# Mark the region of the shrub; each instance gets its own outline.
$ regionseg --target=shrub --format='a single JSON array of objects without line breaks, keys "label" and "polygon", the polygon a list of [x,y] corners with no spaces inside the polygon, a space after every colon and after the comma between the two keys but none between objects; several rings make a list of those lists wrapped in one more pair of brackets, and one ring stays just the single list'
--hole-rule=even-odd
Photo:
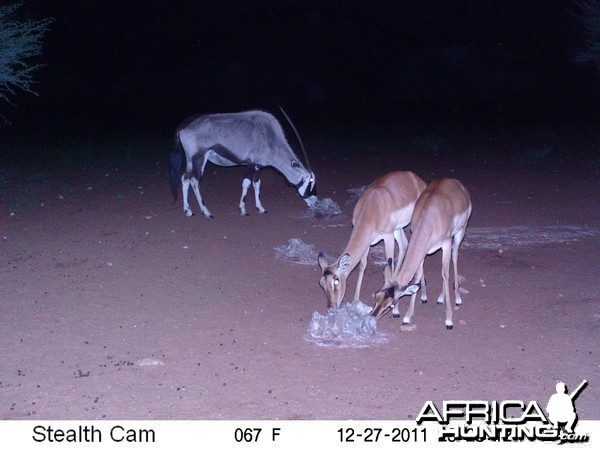
[{"label": "shrub", "polygon": [[[21,3],[0,6],[0,100],[15,106],[11,99],[19,90],[37,95],[33,88],[34,83],[33,72],[40,67],[40,64],[32,63],[31,59],[41,54],[42,40],[52,20],[48,19],[21,21],[15,18],[15,14]],[[7,122],[5,118],[0,115],[0,120]]]},{"label": "shrub", "polygon": [[573,0],[579,10],[575,15],[580,23],[581,27],[585,34],[586,38],[586,49],[577,57],[577,61],[595,64],[597,69],[600,69],[600,0]]}]

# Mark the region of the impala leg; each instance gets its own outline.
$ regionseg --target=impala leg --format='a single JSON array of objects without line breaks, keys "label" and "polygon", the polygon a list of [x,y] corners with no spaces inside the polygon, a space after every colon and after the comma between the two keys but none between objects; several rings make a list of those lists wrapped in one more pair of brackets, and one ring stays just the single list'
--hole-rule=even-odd
[{"label": "impala leg", "polygon": [[[386,261],[392,258],[392,272],[395,273],[399,270],[399,266],[405,250],[405,243],[407,246],[406,238],[404,234],[403,230],[394,230],[393,237],[389,236],[384,238],[384,245]],[[396,318],[400,318],[400,313],[398,307],[398,303],[396,302],[393,307],[392,312],[392,316]],[[400,255],[394,266],[395,257],[394,256],[394,242],[398,243]],[[401,238],[404,237],[404,240]]]},{"label": "impala leg", "polygon": [[367,249],[363,256],[362,256],[358,266],[358,277],[354,296],[354,300],[360,300],[360,294],[364,273],[366,269],[369,250]]},{"label": "impala leg", "polygon": [[384,244],[384,254],[385,252],[386,263],[391,257],[392,263],[392,272],[395,272],[394,268],[395,266],[394,261],[395,263],[394,252],[394,244],[395,240],[394,239],[391,235],[387,235],[387,236],[383,238]]},{"label": "impala leg", "polygon": [[446,306],[446,318],[445,322],[447,330],[453,328],[452,315],[452,306],[450,297],[449,280],[450,263],[452,244],[452,239],[447,239],[442,246],[442,268],[443,290],[438,299],[438,303],[443,303],[445,300]]},{"label": "impala leg", "polygon": [[442,253],[442,266],[441,270],[442,280],[442,288],[437,300],[437,304],[444,304],[448,298],[446,290],[446,281],[449,275],[449,268],[451,253],[451,239],[444,241],[441,247]]},{"label": "impala leg", "polygon": [[426,291],[426,282],[423,269],[421,265],[422,274],[420,282],[421,288],[421,302],[423,303],[427,303],[428,299]]},{"label": "impala leg", "polygon": [[455,301],[456,305],[461,305],[462,301],[460,293],[460,283],[459,279],[457,266],[458,256],[458,251],[465,234],[465,230],[463,229],[455,235],[453,239],[452,252],[452,258],[454,274],[454,281]]},{"label": "impala leg", "polygon": [[[409,307],[403,319],[403,324],[410,324],[412,316],[413,316],[414,312],[415,305],[415,301],[417,293],[411,294],[411,298],[410,302]],[[423,279],[423,261],[419,267],[415,275],[415,282],[418,282]],[[396,304],[395,308],[398,305]]]},{"label": "impala leg", "polygon": [[396,261],[396,267],[394,272],[396,275],[399,271],[404,258],[405,253],[408,245],[408,241],[405,233],[403,229],[395,229],[394,232],[394,238],[398,246],[398,257]]}]

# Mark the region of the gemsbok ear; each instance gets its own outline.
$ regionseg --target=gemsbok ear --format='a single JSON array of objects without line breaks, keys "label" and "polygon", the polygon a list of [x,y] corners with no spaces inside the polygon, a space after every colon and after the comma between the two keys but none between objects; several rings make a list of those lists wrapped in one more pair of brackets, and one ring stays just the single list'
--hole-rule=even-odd
[{"label": "gemsbok ear", "polygon": [[350,255],[347,253],[343,254],[338,261],[338,269],[340,272],[344,272],[350,267],[351,261]]},{"label": "gemsbok ear", "polygon": [[326,259],[325,258],[324,254],[321,250],[318,254],[318,263],[323,273],[328,266],[328,263]]}]

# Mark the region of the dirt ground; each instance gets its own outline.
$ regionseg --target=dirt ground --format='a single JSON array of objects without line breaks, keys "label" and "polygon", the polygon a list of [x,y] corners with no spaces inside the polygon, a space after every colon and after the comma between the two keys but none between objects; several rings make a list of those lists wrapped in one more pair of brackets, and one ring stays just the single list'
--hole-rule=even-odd
[{"label": "dirt ground", "polygon": [[[249,216],[240,218],[237,207],[244,168],[210,168],[202,184],[204,199],[216,218],[204,219],[192,196],[189,204],[197,214],[189,219],[171,197],[164,165],[170,144],[150,143],[151,151],[142,153],[139,142],[106,143],[128,149],[124,156],[82,147],[77,154],[63,148],[36,159],[36,143],[20,150],[32,157],[6,157],[0,175],[0,419],[413,419],[427,400],[536,400],[545,406],[559,379],[573,390],[584,378],[591,382],[575,401],[580,419],[600,419],[600,269],[599,135],[586,131],[464,135],[450,132],[407,139],[375,132],[342,138],[324,133],[305,140],[317,178],[320,197],[330,197],[342,206],[343,216],[320,220],[308,217],[306,205],[278,173],[265,170],[260,197],[269,214],[258,214],[249,195]],[[439,252],[426,261],[430,303],[416,305],[412,331],[400,331],[400,320],[385,315],[378,330],[389,335],[387,343],[366,348],[323,348],[304,340],[312,311],[326,312],[325,297],[318,284],[319,267],[293,264],[276,258],[273,249],[296,237],[337,258],[348,240],[352,207],[347,189],[364,186],[388,171],[413,170],[426,181],[445,176],[459,177],[470,190],[474,209],[458,264],[464,287],[463,305],[454,312],[454,330],[444,329],[444,307],[435,303],[441,285]],[[368,265],[361,299],[368,304],[382,283],[381,266]],[[349,298],[356,282],[354,273],[349,280]]]}]

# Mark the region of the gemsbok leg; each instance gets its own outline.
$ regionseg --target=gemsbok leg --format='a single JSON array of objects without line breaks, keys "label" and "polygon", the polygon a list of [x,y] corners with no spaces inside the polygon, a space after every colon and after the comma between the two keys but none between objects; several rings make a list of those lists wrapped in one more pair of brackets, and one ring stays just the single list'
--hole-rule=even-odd
[{"label": "gemsbok leg", "polygon": [[[201,152],[192,160],[193,168],[192,177],[191,175],[190,183],[199,205],[204,216],[210,218],[214,217],[205,205],[200,192],[199,185],[201,179],[204,173],[204,169],[207,162],[207,156],[206,152]],[[185,193],[184,195],[184,210],[186,210],[186,215],[190,216],[192,212],[187,203]]]},{"label": "gemsbok leg", "polygon": [[240,211],[242,216],[247,215],[245,204],[245,199],[251,183],[254,191],[255,203],[256,207],[261,214],[266,212],[260,200],[260,183],[259,174],[260,168],[254,165],[249,171],[242,183],[242,192],[239,205]]}]

